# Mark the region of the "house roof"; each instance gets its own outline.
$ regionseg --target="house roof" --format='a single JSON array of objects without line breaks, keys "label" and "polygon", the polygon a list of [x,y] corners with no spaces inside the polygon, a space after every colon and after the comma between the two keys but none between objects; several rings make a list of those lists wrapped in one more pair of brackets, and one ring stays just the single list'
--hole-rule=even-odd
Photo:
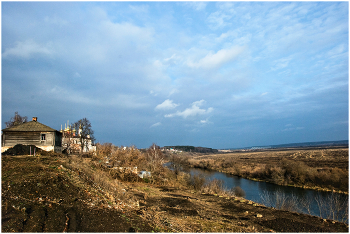
[{"label": "house roof", "polygon": [[4,129],[1,131],[6,132],[15,131],[26,132],[30,131],[31,132],[39,132],[37,131],[44,132],[49,132],[58,131],[54,129],[36,121],[30,121],[28,122],[13,126],[9,128]]}]

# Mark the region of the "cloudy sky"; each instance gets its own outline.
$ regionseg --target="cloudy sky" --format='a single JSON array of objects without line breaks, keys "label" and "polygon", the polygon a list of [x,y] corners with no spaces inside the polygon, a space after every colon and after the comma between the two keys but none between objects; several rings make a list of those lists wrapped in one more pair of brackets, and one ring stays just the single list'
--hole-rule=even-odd
[{"label": "cloudy sky", "polygon": [[70,124],[84,117],[90,120],[97,142],[128,146],[134,145],[140,148],[148,147],[153,143],[160,145],[190,145],[217,148],[229,148],[289,143],[348,139],[348,2],[2,2],[2,127],[18,111],[20,115],[31,117],[38,116],[38,121],[58,130],[69,120]]}]

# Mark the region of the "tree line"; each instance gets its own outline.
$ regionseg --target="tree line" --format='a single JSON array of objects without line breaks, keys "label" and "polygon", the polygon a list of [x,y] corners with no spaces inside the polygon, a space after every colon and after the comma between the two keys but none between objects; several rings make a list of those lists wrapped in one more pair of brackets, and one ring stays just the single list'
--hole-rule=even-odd
[{"label": "tree line", "polygon": [[205,147],[183,146],[165,146],[162,148],[170,150],[172,147],[172,149],[187,152],[205,153],[217,153],[218,151],[219,150]]}]

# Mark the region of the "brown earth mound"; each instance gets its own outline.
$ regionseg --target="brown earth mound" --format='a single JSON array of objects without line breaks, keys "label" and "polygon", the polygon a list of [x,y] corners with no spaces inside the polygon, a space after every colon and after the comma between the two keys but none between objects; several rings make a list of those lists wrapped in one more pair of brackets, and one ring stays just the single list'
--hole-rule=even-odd
[{"label": "brown earth mound", "polygon": [[139,218],[134,211],[126,209],[117,208],[110,206],[111,202],[104,197],[104,191],[96,189],[86,183],[82,184],[73,180],[73,172],[65,169],[64,158],[42,157],[39,162],[36,157],[26,156],[2,156],[2,232],[126,232],[130,231],[151,232],[152,228],[144,221]]},{"label": "brown earth mound", "polygon": [[20,155],[30,155],[30,154],[34,155],[34,149],[36,153],[38,153],[42,154],[43,152],[43,150],[39,148],[34,145],[26,145],[18,144],[11,148],[10,148],[3,153],[1,154],[4,155],[13,155],[11,156]]},{"label": "brown earth mound", "polygon": [[62,154],[59,154],[51,151],[51,152],[46,151],[39,148],[34,145],[26,145],[18,144],[11,148],[10,148],[1,154],[4,155],[9,155],[13,156],[24,155],[34,155],[34,151],[36,155],[45,156],[62,156]]}]

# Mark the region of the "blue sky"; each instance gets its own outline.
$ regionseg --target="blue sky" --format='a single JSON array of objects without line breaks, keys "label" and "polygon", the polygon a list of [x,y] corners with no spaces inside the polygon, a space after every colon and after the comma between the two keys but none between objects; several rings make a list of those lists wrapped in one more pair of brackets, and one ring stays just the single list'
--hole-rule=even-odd
[{"label": "blue sky", "polygon": [[18,111],[20,115],[31,117],[38,116],[38,121],[58,130],[69,120],[70,124],[84,117],[90,120],[97,142],[128,146],[134,145],[140,148],[148,147],[153,143],[160,145],[190,145],[217,148],[228,148],[289,143],[348,139],[348,2],[2,2],[2,127]]}]

